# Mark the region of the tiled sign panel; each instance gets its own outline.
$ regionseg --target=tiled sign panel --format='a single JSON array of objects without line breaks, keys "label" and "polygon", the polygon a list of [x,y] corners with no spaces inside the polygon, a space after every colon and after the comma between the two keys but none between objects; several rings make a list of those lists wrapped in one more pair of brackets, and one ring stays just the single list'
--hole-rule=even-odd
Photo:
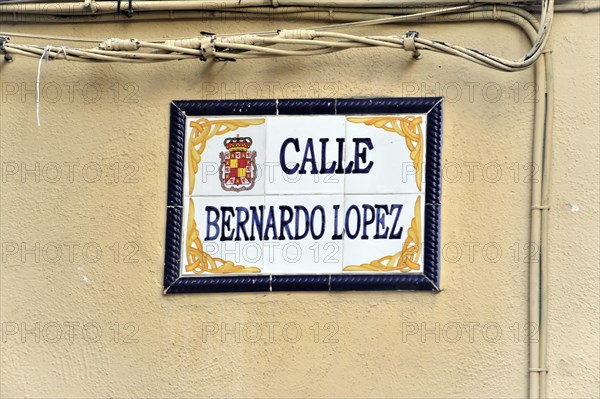
[{"label": "tiled sign panel", "polygon": [[[439,156],[441,141],[441,105],[439,99],[421,99],[422,105],[402,107],[403,99],[376,99],[372,100],[284,100],[262,101],[174,103],[172,108],[170,172],[165,280],[165,292],[249,291],[311,289],[438,289],[439,195]],[[344,101],[348,112],[342,112]]]}]

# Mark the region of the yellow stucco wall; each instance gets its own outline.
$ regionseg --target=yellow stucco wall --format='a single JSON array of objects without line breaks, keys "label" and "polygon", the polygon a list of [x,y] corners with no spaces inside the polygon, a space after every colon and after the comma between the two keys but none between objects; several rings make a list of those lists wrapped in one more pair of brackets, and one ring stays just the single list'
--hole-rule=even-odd
[{"label": "yellow stucco wall", "polygon": [[[323,56],[209,64],[191,61],[141,65],[52,62],[42,68],[41,128],[36,123],[35,84],[38,60],[16,56],[12,64],[1,63],[1,233],[3,248],[1,271],[1,397],[456,397],[524,397],[527,393],[528,344],[527,327],[529,211],[534,69],[512,74],[490,70],[459,59],[428,53],[418,62],[403,52],[369,48]],[[434,96],[445,95],[444,116],[442,243],[442,292],[255,293],[163,296],[162,289],[170,100],[188,99],[386,96]],[[555,398],[599,396],[598,162],[599,102],[599,13],[557,15],[551,38],[556,76],[556,108],[551,190],[549,341],[549,395]],[[3,25],[3,30],[66,36],[148,38],[197,35],[200,30],[222,33],[317,25],[312,22],[234,21],[58,25]],[[517,59],[529,49],[525,36],[510,24],[486,23],[387,26],[357,29],[356,33],[391,35],[417,27],[422,36],[461,44]],[[263,334],[257,341],[253,333],[257,322]]]}]

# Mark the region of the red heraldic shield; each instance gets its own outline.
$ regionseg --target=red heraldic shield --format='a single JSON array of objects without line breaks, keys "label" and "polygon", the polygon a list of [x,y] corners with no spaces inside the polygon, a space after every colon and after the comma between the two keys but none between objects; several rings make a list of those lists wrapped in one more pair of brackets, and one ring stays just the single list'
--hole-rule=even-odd
[{"label": "red heraldic shield", "polygon": [[221,164],[219,169],[221,185],[222,189],[226,191],[245,191],[250,190],[254,187],[257,169],[255,161],[256,157],[256,151],[251,151],[252,139],[248,137],[238,137],[232,138],[228,138],[224,140],[224,146],[228,150],[220,153]]}]

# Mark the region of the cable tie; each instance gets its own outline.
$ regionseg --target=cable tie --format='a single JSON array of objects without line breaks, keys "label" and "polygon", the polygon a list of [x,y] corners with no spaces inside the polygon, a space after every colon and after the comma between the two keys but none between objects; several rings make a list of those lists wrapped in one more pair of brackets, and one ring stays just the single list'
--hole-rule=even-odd
[{"label": "cable tie", "polygon": [[98,11],[98,7],[94,0],[84,0],[84,6],[85,8],[89,8],[94,14]]},{"label": "cable tie", "polygon": [[133,15],[133,11],[132,0],[129,0],[128,9],[126,12],[126,16],[129,18],[131,18]]},{"label": "cable tie", "polygon": [[[128,0],[128,7],[127,11],[124,12],[127,17],[130,18],[133,16],[133,11],[132,0]],[[123,0],[117,0],[117,13],[118,15],[121,11],[121,1]]]},{"label": "cable tie", "polygon": [[210,58],[214,58],[214,54],[216,50],[214,42],[216,35],[207,36],[200,39],[200,47],[201,53],[199,57],[201,61],[206,61]]},{"label": "cable tie", "polygon": [[497,10],[497,6],[495,3],[493,6],[493,19],[495,22],[498,18]]},{"label": "cable tie", "polygon": [[413,58],[416,59],[421,59],[422,57],[421,53],[417,50],[415,43],[415,39],[419,37],[419,33],[416,31],[408,31],[403,38],[403,47],[405,51],[408,51],[413,53]]},{"label": "cable tie", "polygon": [[529,368],[529,372],[543,372],[547,373],[550,371],[546,368]]},{"label": "cable tie", "polygon": [[539,205],[535,206],[532,206],[531,209],[534,210],[549,210],[550,208],[550,206],[548,205]]},{"label": "cable tie", "polygon": [[6,45],[10,38],[6,36],[0,36],[0,52],[4,54],[8,54],[6,52]]},{"label": "cable tie", "polygon": [[54,57],[55,60],[59,55],[62,51],[63,54],[64,52],[65,60],[68,60],[67,53],[67,49],[65,45],[61,46]]},{"label": "cable tie", "polygon": [[3,53],[5,61],[9,63],[13,61],[13,59],[12,55],[7,53],[6,46],[6,45],[10,39],[9,37],[5,36],[0,36],[0,53]]}]

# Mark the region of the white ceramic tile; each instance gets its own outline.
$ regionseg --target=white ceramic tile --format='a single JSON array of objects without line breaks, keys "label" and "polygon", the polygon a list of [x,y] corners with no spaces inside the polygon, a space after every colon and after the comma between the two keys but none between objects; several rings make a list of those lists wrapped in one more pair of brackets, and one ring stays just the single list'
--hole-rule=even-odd
[{"label": "white ceramic tile", "polygon": [[[213,121],[232,121],[227,125],[222,125],[219,130],[231,129],[227,133],[214,136],[206,141],[206,146],[201,155],[201,159],[195,177],[193,196],[220,196],[224,195],[239,196],[264,195],[264,183],[265,179],[264,166],[266,159],[266,118],[253,116],[245,117],[187,117],[185,160],[185,176],[184,195],[189,195],[190,180],[189,175],[190,153],[190,135],[192,131],[189,123],[202,119]],[[226,146],[226,140],[229,146],[239,138],[243,143],[240,147],[248,147],[246,151],[230,151]],[[255,125],[244,123],[249,120],[258,123],[262,120],[261,124]],[[254,185],[250,187],[254,178]],[[235,176],[233,181],[229,178]],[[252,154],[256,155],[252,159]],[[256,165],[255,169],[252,163]]]},{"label": "white ceramic tile", "polygon": [[[188,216],[191,211],[189,200],[193,201],[194,217],[198,232],[198,236],[202,243],[203,251],[214,258],[218,258],[227,261],[231,261],[236,265],[242,265],[246,267],[256,267],[262,270],[263,259],[262,252],[262,243],[252,229],[252,213],[262,213],[261,208],[264,204],[264,196],[233,196],[227,197],[208,196],[185,198],[183,228],[182,275],[193,275],[193,272],[185,273],[185,267],[187,263],[187,249]],[[200,276],[221,276],[226,274],[210,273],[204,273]],[[216,263],[222,266],[222,261]]]},{"label": "white ceramic tile", "polygon": [[[335,239],[335,229],[336,205],[338,214],[342,213],[344,197],[340,195],[313,195],[309,196],[267,196],[265,200],[265,210],[273,208],[278,234],[277,240],[273,239],[273,233],[264,243],[264,272],[271,274],[320,274],[339,273],[342,265],[343,245],[343,236],[339,234],[339,238]],[[289,231],[281,228],[281,218],[288,219],[291,211],[293,213],[292,222],[289,226]],[[307,219],[303,210],[309,215]]]},{"label": "white ceramic tile", "polygon": [[[421,226],[421,244],[423,240],[423,234],[424,196],[415,194],[406,194],[402,195],[345,195],[344,225],[345,229],[343,260],[343,267],[360,265],[378,260],[386,256],[392,256],[402,250],[405,241],[414,216],[417,198],[420,198]],[[422,249],[418,262],[420,269],[413,272],[422,272]],[[347,271],[344,273],[361,273],[361,271]],[[373,272],[366,269],[364,272]]]},{"label": "white ceramic tile", "polygon": [[[189,198],[194,201],[194,216],[203,250],[213,258],[260,269],[260,274],[322,274],[341,273],[345,266],[366,264],[401,251],[412,222],[417,197],[421,197],[421,244],[423,240],[424,195],[419,195],[405,138],[396,133],[362,123],[346,122],[346,116],[269,116],[261,125],[250,125],[208,140],[199,167],[193,196],[188,198],[186,177],[182,254],[182,275],[194,275],[185,271]],[[256,151],[256,161],[259,172],[254,187],[246,191],[224,191],[218,170],[221,162],[218,154],[230,152],[224,146],[224,140],[236,137],[252,137],[251,150]],[[322,139],[328,139],[325,149],[326,167],[331,167],[332,160],[338,162],[338,138],[343,146],[343,169],[353,162],[350,172],[365,169],[371,160],[373,164],[368,173],[334,174],[311,174],[312,161],[303,161],[306,150],[308,138],[313,140],[314,158],[318,172],[322,165]],[[286,161],[292,165],[305,166],[307,174],[285,175],[280,166],[280,150],[287,138],[298,139],[299,150],[294,149],[294,141],[286,148]],[[354,139],[369,138],[374,150],[368,150],[366,142]],[[305,221],[303,209],[314,216],[310,222]],[[231,274],[204,273],[200,276],[219,276]],[[322,218],[326,219],[324,231],[320,234]],[[364,152],[365,158],[356,158],[357,147],[359,155]],[[422,267],[422,252],[417,262]],[[186,150],[186,174],[189,154]],[[345,273],[375,272],[364,270]],[[424,135],[426,127],[424,121],[421,127]],[[186,147],[191,129],[187,130]],[[318,237],[312,237],[310,226]],[[379,209],[381,222],[376,222]],[[281,228],[288,219],[287,228]],[[229,214],[229,222],[223,218]],[[307,235],[301,237],[308,227]]]},{"label": "white ceramic tile", "polygon": [[[267,157],[268,169],[265,190],[266,194],[344,194],[344,179],[343,174],[337,174],[333,172],[339,165],[338,145],[345,139],[345,116],[329,116],[278,116],[268,117],[267,124]],[[283,150],[285,163],[290,171],[297,167],[298,173],[286,173],[281,164],[281,154]],[[327,169],[332,167],[335,161],[335,166],[330,173]]]},{"label": "white ceramic tile", "polygon": [[[415,170],[405,138],[396,132],[390,132],[372,125],[347,121],[346,128],[346,156],[347,162],[359,162],[359,167],[354,169],[358,171],[367,169],[372,161],[372,165],[367,173],[354,173],[345,175],[345,194],[373,194],[412,193],[425,192],[425,149],[426,115],[417,115],[422,118],[421,129],[423,136],[423,169],[421,191],[417,188]],[[347,118],[375,118],[385,116],[351,116]],[[405,115],[394,115],[393,117],[401,117]],[[373,149],[369,149],[372,144]]]}]

